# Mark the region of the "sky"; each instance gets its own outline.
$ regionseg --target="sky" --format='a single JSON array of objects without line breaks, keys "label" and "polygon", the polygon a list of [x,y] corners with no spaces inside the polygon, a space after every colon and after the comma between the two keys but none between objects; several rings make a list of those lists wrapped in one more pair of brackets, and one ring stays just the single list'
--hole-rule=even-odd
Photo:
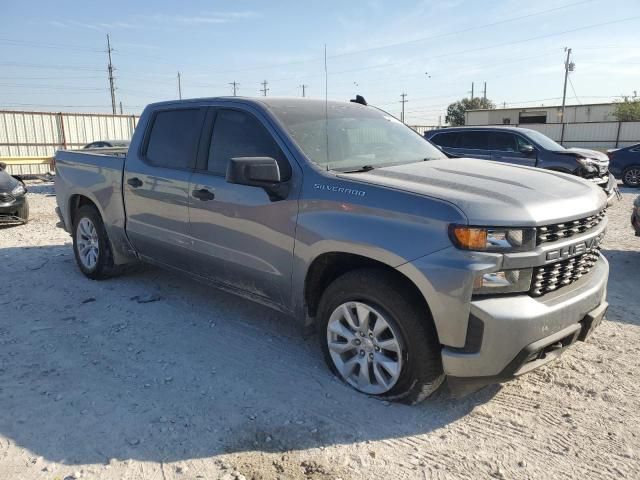
[{"label": "sky", "polygon": [[[487,97],[500,106],[560,105],[563,87],[565,47],[571,47],[574,67],[567,90],[567,104],[601,103],[640,93],[640,0],[470,0],[260,1],[256,0],[212,1],[170,0],[122,1],[22,1],[0,0],[0,109],[54,111],[111,112],[108,76],[106,34],[111,37],[117,103],[122,102],[124,114],[137,114],[150,102],[179,98],[177,76],[180,71],[183,98],[232,95],[231,82],[238,82],[237,95],[263,96],[261,81],[267,81],[268,96],[302,96],[302,84],[308,97],[324,98],[326,81],[328,99],[347,100],[361,93],[369,103],[400,116],[402,93],[406,93],[405,120],[411,125],[435,125],[444,120],[447,104],[470,95],[473,81],[475,96],[481,95],[486,81]],[[327,76],[323,57],[326,44]]]}]

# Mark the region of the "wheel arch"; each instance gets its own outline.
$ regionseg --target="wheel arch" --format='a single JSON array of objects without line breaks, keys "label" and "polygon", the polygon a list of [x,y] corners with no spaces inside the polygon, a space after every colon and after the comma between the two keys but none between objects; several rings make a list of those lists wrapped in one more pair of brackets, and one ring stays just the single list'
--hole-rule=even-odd
[{"label": "wheel arch", "polygon": [[307,270],[304,281],[304,301],[305,309],[309,323],[315,323],[318,308],[322,294],[334,280],[348,272],[360,269],[367,269],[378,270],[383,275],[388,275],[407,287],[409,293],[423,308],[434,327],[433,317],[428,303],[418,287],[412,280],[393,266],[382,261],[358,254],[340,251],[332,251],[323,253],[314,258]]}]

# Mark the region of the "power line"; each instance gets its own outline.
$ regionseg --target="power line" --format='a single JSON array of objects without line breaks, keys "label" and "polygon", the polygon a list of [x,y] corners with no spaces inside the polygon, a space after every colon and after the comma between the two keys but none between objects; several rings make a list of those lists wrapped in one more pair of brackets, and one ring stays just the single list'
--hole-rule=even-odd
[{"label": "power line", "polygon": [[578,97],[571,79],[571,77],[568,77],[568,80],[574,95],[575,100],[581,105],[582,103]]},{"label": "power line", "polygon": [[536,16],[587,3],[593,2],[595,0],[585,0],[577,2],[520,16],[497,21],[481,25],[479,25],[444,33],[420,38],[408,41],[391,43],[384,45],[351,51],[346,53],[331,56],[331,58],[335,58],[343,56],[362,53],[382,49],[411,44],[464,33],[477,30],[491,27]]}]

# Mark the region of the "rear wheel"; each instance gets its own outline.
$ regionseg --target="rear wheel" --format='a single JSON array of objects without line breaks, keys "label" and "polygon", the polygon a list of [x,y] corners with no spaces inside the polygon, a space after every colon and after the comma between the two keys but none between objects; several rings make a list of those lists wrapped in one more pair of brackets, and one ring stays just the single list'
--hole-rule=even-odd
[{"label": "rear wheel", "polygon": [[444,380],[439,343],[432,321],[422,302],[396,277],[382,270],[364,269],[350,272],[336,279],[323,293],[319,307],[320,340],[326,361],[333,372],[348,384],[360,392],[389,400],[396,400],[408,403],[417,403],[435,392]]},{"label": "rear wheel", "polygon": [[624,169],[622,175],[622,180],[625,185],[629,187],[636,187],[640,186],[640,165],[633,165]]},{"label": "rear wheel", "polygon": [[119,269],[114,263],[108,237],[98,210],[89,204],[79,208],[74,218],[73,237],[73,247],[76,261],[83,274],[92,279],[103,279],[119,273]]}]

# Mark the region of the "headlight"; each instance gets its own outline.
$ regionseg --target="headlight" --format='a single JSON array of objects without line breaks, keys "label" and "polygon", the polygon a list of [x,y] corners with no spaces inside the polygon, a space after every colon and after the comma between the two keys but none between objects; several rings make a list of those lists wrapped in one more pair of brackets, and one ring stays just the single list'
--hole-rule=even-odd
[{"label": "headlight", "polygon": [[592,172],[598,170],[598,168],[594,161],[592,159],[584,158],[576,158],[576,161],[583,167],[588,171]]},{"label": "headlight", "polygon": [[525,292],[530,289],[532,277],[532,268],[525,269],[507,270],[482,274],[475,279],[474,283],[473,294],[478,295],[500,294],[521,292]]},{"label": "headlight", "polygon": [[18,183],[13,189],[11,192],[11,195],[16,196],[20,196],[26,193],[26,189],[22,183]]},{"label": "headlight", "polygon": [[535,228],[512,228],[490,227],[476,227],[456,225],[451,225],[449,229],[451,239],[458,248],[476,251],[499,252],[510,252],[529,251],[535,248]]}]

